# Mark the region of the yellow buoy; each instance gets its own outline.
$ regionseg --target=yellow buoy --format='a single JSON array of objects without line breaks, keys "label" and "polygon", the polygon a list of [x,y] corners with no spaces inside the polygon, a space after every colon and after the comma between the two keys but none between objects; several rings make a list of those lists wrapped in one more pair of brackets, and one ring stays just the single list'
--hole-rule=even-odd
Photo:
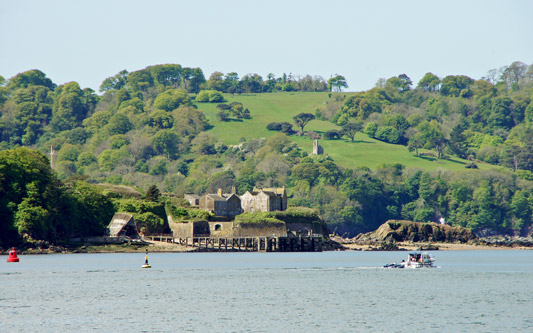
[{"label": "yellow buoy", "polygon": [[151,267],[148,262],[148,251],[146,248],[145,260],[145,264],[140,267],[142,268],[151,268]]}]

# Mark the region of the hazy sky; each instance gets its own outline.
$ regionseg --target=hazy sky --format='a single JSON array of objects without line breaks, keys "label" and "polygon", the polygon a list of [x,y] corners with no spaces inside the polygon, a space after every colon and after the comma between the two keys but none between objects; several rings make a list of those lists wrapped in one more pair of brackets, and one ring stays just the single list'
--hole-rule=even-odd
[{"label": "hazy sky", "polygon": [[213,71],[236,72],[241,76],[255,72],[266,78],[267,74],[319,75],[327,79],[335,73],[345,75],[351,92],[373,88],[377,80],[405,73],[416,83],[428,71],[440,76],[463,74],[478,80],[491,69],[507,65],[517,60],[529,64],[533,63],[533,0],[474,1],[458,0],[434,1],[428,0],[354,1],[273,1],[203,0],[175,1],[93,0],[89,1],[51,0],[17,1],[0,2],[0,74],[7,79],[28,69],[40,69],[57,84],[73,81],[97,90],[102,81],[124,69],[133,71],[157,64],[174,63],[187,67],[201,67],[207,79]]}]

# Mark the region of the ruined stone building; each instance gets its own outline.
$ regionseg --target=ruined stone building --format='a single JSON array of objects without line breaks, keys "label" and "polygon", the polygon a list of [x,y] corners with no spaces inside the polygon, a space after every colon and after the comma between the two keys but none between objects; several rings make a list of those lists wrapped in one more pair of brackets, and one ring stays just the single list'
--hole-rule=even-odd
[{"label": "ruined stone building", "polygon": [[319,145],[318,141],[316,138],[313,143],[313,155],[320,155],[324,153],[323,147]]},{"label": "ruined stone building", "polygon": [[287,209],[287,195],[284,187],[280,188],[266,188],[262,189],[254,188],[253,191],[248,191],[240,197],[242,209],[243,212],[260,212],[279,211],[283,211]]},{"label": "ruined stone building", "polygon": [[242,213],[241,203],[241,199],[234,193],[228,194],[224,194],[220,188],[217,194],[207,194],[201,197],[199,203],[199,208],[210,212],[217,216],[221,216],[225,217],[232,218]]}]

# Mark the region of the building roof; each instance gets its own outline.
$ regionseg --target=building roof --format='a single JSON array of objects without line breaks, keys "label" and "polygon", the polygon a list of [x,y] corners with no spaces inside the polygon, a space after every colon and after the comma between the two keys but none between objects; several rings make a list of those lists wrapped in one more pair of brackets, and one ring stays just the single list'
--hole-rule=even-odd
[{"label": "building roof", "polygon": [[200,196],[195,194],[186,194],[183,196],[192,198],[196,199],[200,199]]},{"label": "building roof", "polygon": [[206,194],[206,196],[211,198],[216,201],[226,201],[226,198],[222,197],[217,194]]},{"label": "building roof", "polygon": [[132,215],[128,213],[116,213],[113,217],[111,221],[108,226],[110,236],[116,236],[129,224],[135,227],[135,223]]},{"label": "building roof", "polygon": [[254,191],[246,191],[249,193],[253,196],[256,196],[260,194],[261,193],[263,193],[270,197],[274,197],[279,195],[272,191],[260,190],[254,189]]}]

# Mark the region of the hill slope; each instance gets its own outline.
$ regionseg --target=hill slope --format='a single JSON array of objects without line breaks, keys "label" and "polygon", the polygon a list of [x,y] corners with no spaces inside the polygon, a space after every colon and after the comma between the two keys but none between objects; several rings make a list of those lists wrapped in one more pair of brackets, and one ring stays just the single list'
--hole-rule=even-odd
[{"label": "hill slope", "polygon": [[[329,99],[328,93],[301,93],[267,93],[251,95],[225,95],[226,103],[239,102],[251,111],[252,119],[223,121],[218,120],[216,116],[218,110],[215,103],[198,103],[199,109],[205,113],[213,127],[209,132],[228,145],[237,145],[242,137],[248,140],[261,137],[268,138],[278,132],[267,130],[266,125],[272,122],[286,122],[293,123],[293,116],[303,112],[312,113]],[[373,169],[382,164],[390,164],[399,163],[407,167],[415,167],[427,170],[435,170],[440,169],[456,171],[464,170],[468,161],[451,155],[450,158],[437,160],[433,157],[428,156],[418,157],[408,151],[407,146],[386,143],[369,137],[363,133],[358,133],[353,142],[344,138],[340,140],[320,140],[320,144],[324,149],[325,153],[332,157],[335,162],[344,167],[355,167],[366,166]],[[331,129],[340,129],[340,127],[328,121],[313,120],[305,127],[305,131],[313,131],[321,134]],[[312,153],[313,140],[307,137],[291,136],[291,139],[306,151]],[[497,167],[484,163],[478,163],[480,169],[491,169]]]}]

